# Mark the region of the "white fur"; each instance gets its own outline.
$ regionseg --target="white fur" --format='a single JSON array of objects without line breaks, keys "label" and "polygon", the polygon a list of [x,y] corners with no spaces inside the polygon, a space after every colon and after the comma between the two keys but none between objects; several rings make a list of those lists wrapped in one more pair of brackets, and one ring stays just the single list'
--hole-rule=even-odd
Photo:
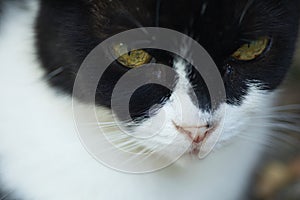
[{"label": "white fur", "polygon": [[[71,98],[58,94],[46,84],[42,77],[43,73],[35,57],[32,25],[37,8],[26,11],[22,11],[17,8],[10,8],[3,20],[4,24],[1,28],[0,47],[0,58],[1,62],[0,85],[1,94],[0,107],[0,154],[1,162],[0,171],[3,184],[8,191],[12,191],[14,195],[26,200],[92,200],[96,199],[115,200],[160,200],[169,199],[238,200],[244,188],[250,177],[250,172],[253,168],[262,149],[260,144],[237,137],[241,133],[250,135],[255,134],[258,140],[264,140],[267,130],[250,125],[264,122],[250,117],[259,115],[270,104],[265,100],[270,98],[270,94],[263,94],[253,87],[242,106],[226,106],[226,115],[222,132],[218,149],[203,160],[194,160],[184,157],[172,166],[154,173],[139,175],[134,175],[117,172],[102,165],[92,158],[83,147],[76,133],[72,110]],[[168,113],[165,129],[159,134],[165,134],[168,138],[177,133],[174,127],[170,123],[170,119],[181,121],[181,123],[193,123],[191,116],[196,116],[208,117],[206,113],[200,113],[192,103],[183,87],[178,87],[175,93],[178,98],[173,98],[164,106],[163,110]],[[183,118],[176,120],[176,111],[180,102],[186,109],[181,109]],[[173,149],[184,147],[186,138],[182,136]],[[170,139],[164,140],[157,137],[151,143],[168,143]],[[99,108],[98,113],[110,113],[106,110]],[[141,125],[136,131],[146,131]],[[160,114],[155,116],[159,121]],[[86,105],[81,105],[83,110]]]}]

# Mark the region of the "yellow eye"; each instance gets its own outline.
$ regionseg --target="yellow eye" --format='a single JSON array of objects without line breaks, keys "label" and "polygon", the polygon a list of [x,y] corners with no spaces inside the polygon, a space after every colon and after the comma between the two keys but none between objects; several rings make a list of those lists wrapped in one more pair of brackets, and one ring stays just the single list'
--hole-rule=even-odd
[{"label": "yellow eye", "polygon": [[117,44],[119,45],[114,46],[114,50],[117,57],[118,57],[117,61],[124,66],[130,68],[134,68],[139,67],[150,62],[152,58],[150,54],[143,50],[133,50],[127,53],[124,52],[127,52],[127,47],[123,43]]},{"label": "yellow eye", "polygon": [[236,59],[236,60],[245,61],[249,61],[253,60],[259,56],[264,53],[264,52],[267,48],[270,42],[270,39],[266,37],[263,37],[259,39],[248,44],[245,44],[238,49],[237,51],[232,54],[232,57]]}]

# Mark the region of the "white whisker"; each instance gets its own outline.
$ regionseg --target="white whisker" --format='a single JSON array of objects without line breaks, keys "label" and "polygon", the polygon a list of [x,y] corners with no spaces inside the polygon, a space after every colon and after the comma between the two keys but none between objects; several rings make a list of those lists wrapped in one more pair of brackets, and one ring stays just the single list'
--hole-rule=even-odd
[{"label": "white whisker", "polygon": [[276,106],[268,108],[266,108],[267,110],[274,111],[287,111],[296,110],[300,111],[300,104],[289,104],[291,105]]}]

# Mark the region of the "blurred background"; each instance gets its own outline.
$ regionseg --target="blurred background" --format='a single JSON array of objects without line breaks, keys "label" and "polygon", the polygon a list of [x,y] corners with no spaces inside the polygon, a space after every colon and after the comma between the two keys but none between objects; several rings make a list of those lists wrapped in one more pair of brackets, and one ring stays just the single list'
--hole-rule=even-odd
[{"label": "blurred background", "polygon": [[251,190],[251,200],[300,200],[300,36],[299,40],[292,68],[286,80],[281,88],[280,98],[277,103],[278,107],[278,116],[285,118],[279,121],[284,122],[282,127],[274,127],[278,136],[271,143],[277,144],[271,148],[262,159],[261,164],[253,177],[253,186]]}]

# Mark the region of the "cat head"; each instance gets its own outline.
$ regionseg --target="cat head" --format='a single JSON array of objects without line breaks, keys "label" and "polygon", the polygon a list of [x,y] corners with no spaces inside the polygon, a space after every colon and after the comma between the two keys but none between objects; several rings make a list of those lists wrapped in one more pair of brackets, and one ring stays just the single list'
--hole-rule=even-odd
[{"label": "cat head", "polygon": [[[152,48],[133,50],[125,55],[119,52],[128,44],[120,43],[115,49],[115,53],[120,55],[110,66],[98,66],[106,69],[99,82],[95,96],[97,108],[101,111],[111,109],[117,116],[119,123],[130,132],[130,136],[124,140],[124,133],[118,132],[123,141],[134,140],[141,134],[150,136],[146,142],[140,142],[141,147],[152,150],[163,145],[169,145],[168,153],[172,153],[184,149],[190,152],[197,152],[202,144],[221,132],[219,143],[227,141],[249,128],[252,116],[258,116],[269,103],[271,94],[282,82],[291,62],[297,35],[299,14],[298,1],[294,0],[228,0],[224,1],[214,0],[175,0],[148,0],[144,1],[132,0],[123,1],[119,0],[79,0],[71,1],[63,0],[57,1],[43,0],[36,25],[38,54],[44,68],[48,75],[49,83],[63,92],[71,95],[78,70],[86,56],[101,42],[118,33],[135,28],[144,27],[159,27],[171,29],[188,35],[204,47],[214,61],[222,78],[227,98],[214,110],[207,86],[205,82],[194,66],[183,58],[167,51]],[[172,88],[168,88],[155,84],[149,84],[139,87],[132,95],[128,106],[132,121],[124,121],[118,115],[119,111],[111,104],[113,91],[119,79],[132,69],[148,63],[160,63],[168,66],[176,71],[177,75],[172,81]],[[182,50],[189,52],[189,46],[182,42]],[[147,75],[141,73],[140,76],[147,79]],[[191,86],[195,96],[191,95],[191,89],[187,85]],[[163,121],[163,127],[155,127]],[[153,136],[153,132],[160,131]]]}]

